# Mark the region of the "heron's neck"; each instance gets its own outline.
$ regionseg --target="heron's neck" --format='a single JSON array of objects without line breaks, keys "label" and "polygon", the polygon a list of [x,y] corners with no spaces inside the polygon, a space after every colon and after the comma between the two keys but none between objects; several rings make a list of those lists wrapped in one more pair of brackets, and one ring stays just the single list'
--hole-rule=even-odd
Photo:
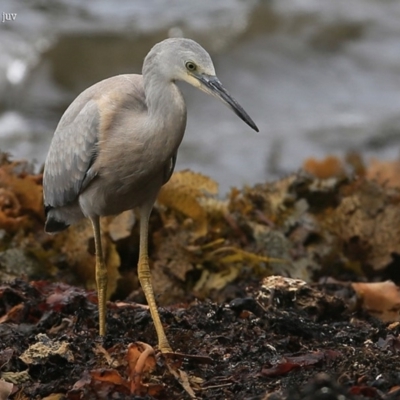
[{"label": "heron's neck", "polygon": [[163,76],[153,76],[148,79],[144,78],[144,85],[146,98],[146,102],[148,109],[148,113],[153,116],[165,116],[182,112],[184,108],[184,104],[183,97],[179,89],[173,81],[165,79]]},{"label": "heron's neck", "polygon": [[152,136],[157,141],[157,145],[163,147],[163,154],[159,161],[163,164],[177,151],[183,137],[186,125],[186,108],[184,100],[180,90],[173,81],[165,79],[163,75],[155,74],[144,74],[144,86],[147,109],[148,109],[147,116],[148,132],[152,132]]}]

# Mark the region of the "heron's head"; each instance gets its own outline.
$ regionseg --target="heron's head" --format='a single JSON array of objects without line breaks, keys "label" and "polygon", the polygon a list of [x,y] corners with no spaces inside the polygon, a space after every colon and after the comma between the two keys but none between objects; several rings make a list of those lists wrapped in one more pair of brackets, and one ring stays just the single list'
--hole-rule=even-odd
[{"label": "heron's head", "polygon": [[164,64],[164,69],[171,80],[179,80],[184,81],[219,99],[230,108],[245,122],[253,129],[258,132],[258,128],[251,118],[235,99],[234,99],[222,85],[216,75],[214,66],[210,56],[207,51],[196,42],[189,39],[175,38],[173,39],[167,39],[154,46],[148,57],[153,53],[158,62]]}]

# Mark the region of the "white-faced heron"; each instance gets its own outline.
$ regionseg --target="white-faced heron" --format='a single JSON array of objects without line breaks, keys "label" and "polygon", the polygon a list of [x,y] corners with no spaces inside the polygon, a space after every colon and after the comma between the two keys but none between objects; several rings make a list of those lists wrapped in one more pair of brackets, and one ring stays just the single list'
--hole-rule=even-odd
[{"label": "white-faced heron", "polygon": [[177,151],[183,137],[186,125],[186,105],[180,90],[175,84],[176,80],[184,81],[216,97],[229,106],[245,123],[258,132],[257,126],[243,109],[224,88],[216,76],[212,60],[207,52],[197,43],[188,39],[167,39],[155,45],[145,58],[141,75],[134,74],[120,75],[106,79],[88,88],[75,99],[63,115],[54,134],[45,164],[43,182],[46,219],[45,231],[49,233],[61,231],[82,218],[89,218],[93,226],[96,254],[96,278],[99,307],[99,333],[103,336],[106,330],[106,297],[107,273],[101,244],[100,217],[117,214],[136,207],[140,209],[140,243],[138,267],[138,276],[147,300],[157,333],[159,349],[165,354],[172,351],[163,329],[158,312],[151,283],[151,275],[148,262],[148,226],[149,216],[161,186],[169,180],[174,169]]}]

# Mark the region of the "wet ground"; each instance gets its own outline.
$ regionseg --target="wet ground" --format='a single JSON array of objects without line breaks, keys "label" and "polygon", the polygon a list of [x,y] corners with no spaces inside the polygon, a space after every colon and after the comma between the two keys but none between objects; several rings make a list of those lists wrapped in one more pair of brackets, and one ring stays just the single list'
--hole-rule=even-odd
[{"label": "wet ground", "polygon": [[[206,301],[183,302],[178,305],[161,308],[161,316],[173,349],[185,355],[165,357],[151,350],[144,357],[142,369],[136,366],[145,346],[142,342],[153,345],[157,342],[149,312],[146,308],[131,302],[108,304],[108,332],[103,340],[97,336],[97,309],[94,295],[70,286],[43,282],[28,283],[21,281],[0,288],[0,311],[7,322],[0,325],[0,357],[2,372],[9,382],[14,382],[12,399],[190,399],[195,397],[199,399],[292,399],[326,400],[331,399],[400,399],[400,324],[385,325],[359,309],[349,306],[354,301],[354,292],[333,284],[296,286],[296,282],[276,276],[271,292],[271,282],[267,278],[262,285],[255,285],[251,282],[241,282],[241,297],[217,303]],[[131,355],[135,350],[139,355]]]}]

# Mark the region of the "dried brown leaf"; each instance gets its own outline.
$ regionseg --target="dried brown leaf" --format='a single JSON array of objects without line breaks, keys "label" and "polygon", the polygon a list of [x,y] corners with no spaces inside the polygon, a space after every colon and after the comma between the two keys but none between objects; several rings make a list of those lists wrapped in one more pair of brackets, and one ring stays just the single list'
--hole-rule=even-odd
[{"label": "dried brown leaf", "polygon": [[0,400],[7,400],[11,394],[14,387],[14,385],[13,384],[0,379]]},{"label": "dried brown leaf", "polygon": [[381,270],[391,263],[393,253],[400,254],[400,211],[398,194],[387,191],[376,183],[361,179],[346,187],[339,205],[334,209],[327,210],[321,223],[324,228],[336,235],[338,239],[344,243],[344,251],[350,261],[356,260],[362,264],[366,264],[377,270]]},{"label": "dried brown leaf", "polygon": [[135,222],[135,216],[133,210],[128,210],[114,217],[108,217],[108,225],[103,227],[109,234],[112,240],[117,241],[129,237]]},{"label": "dried brown leaf", "polygon": [[372,158],[366,172],[367,179],[373,180],[384,186],[389,187],[400,187],[400,173],[399,175],[400,167],[400,160],[390,161],[380,161]]},{"label": "dried brown leaf", "polygon": [[7,348],[1,351],[0,352],[0,370],[9,363],[9,362],[14,354],[14,350],[11,348]]},{"label": "dried brown leaf", "polygon": [[340,159],[334,156],[329,156],[322,160],[318,160],[314,158],[310,158],[305,161],[303,165],[303,169],[307,172],[320,179],[325,179],[333,177],[340,177],[345,175],[346,173],[343,163]]},{"label": "dried brown leaf", "polygon": [[361,298],[363,307],[370,313],[384,322],[400,321],[400,288],[391,281],[387,281],[383,282],[363,283],[353,283],[352,286],[360,298]]},{"label": "dried brown leaf", "polygon": [[11,163],[11,164],[0,166],[0,177],[1,187],[9,190],[13,192],[19,201],[21,208],[21,212],[30,211],[43,218],[43,205],[41,181],[41,176],[37,175],[31,175],[24,172],[20,173],[15,173],[15,164]]},{"label": "dried brown leaf", "polygon": [[180,384],[188,394],[192,400],[198,399],[197,398],[195,394],[191,385],[190,379],[187,373],[184,371],[180,369],[169,363],[167,363],[167,366],[170,372]]},{"label": "dried brown leaf", "polygon": [[156,362],[154,349],[148,344],[141,342],[135,342],[128,346],[127,358],[128,360],[130,388],[131,394],[142,395],[148,394],[153,396],[161,393],[163,389],[163,385],[150,383],[144,383],[144,379],[148,379],[151,372],[153,372],[156,366]]},{"label": "dried brown leaf", "polygon": [[167,184],[161,188],[158,198],[159,204],[179,212],[192,219],[195,225],[194,237],[200,237],[206,235],[208,230],[207,210],[214,208],[204,200],[218,193],[218,184],[210,178],[199,173],[195,173],[188,170],[175,173]]},{"label": "dried brown leaf", "polygon": [[21,228],[27,226],[28,222],[27,216],[21,214],[21,206],[19,201],[16,195],[9,189],[0,187],[0,229],[4,229],[8,232],[14,232]]},{"label": "dried brown leaf", "polygon": [[122,377],[121,376],[117,370],[113,369],[103,369],[99,370],[94,370],[90,371],[91,378],[98,381],[110,383],[114,385],[120,386],[124,386],[128,388],[129,388],[129,385],[126,380]]},{"label": "dried brown leaf", "polygon": [[54,393],[50,395],[43,398],[42,400],[64,400],[65,398],[65,394],[63,393]]},{"label": "dried brown leaf", "polygon": [[60,341],[52,340],[44,334],[39,334],[35,337],[38,341],[30,346],[29,348],[24,351],[19,358],[27,365],[34,364],[38,364],[42,363],[44,359],[46,359],[51,356],[57,355],[65,359],[69,362],[73,362],[74,358],[73,354],[69,347],[69,343],[65,341]]},{"label": "dried brown leaf", "polygon": [[5,322],[20,323],[21,321],[27,317],[24,314],[24,308],[25,310],[24,304],[18,304],[13,307],[5,314],[0,318],[0,324]]}]

